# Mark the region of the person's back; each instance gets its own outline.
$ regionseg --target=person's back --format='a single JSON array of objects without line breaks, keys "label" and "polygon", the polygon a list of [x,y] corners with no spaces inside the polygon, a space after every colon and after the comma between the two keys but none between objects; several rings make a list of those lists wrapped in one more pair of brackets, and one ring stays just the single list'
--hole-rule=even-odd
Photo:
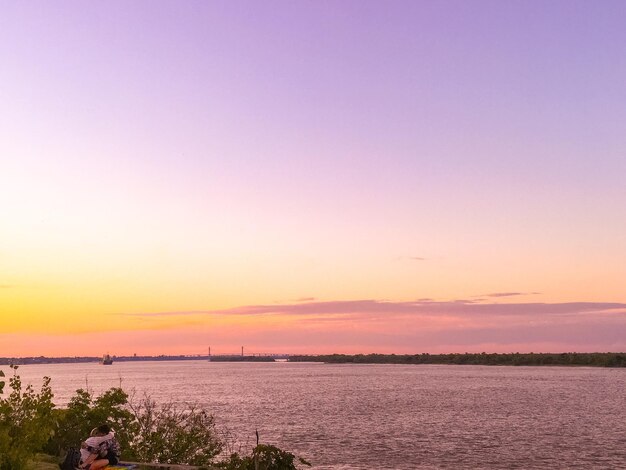
[{"label": "person's back", "polygon": [[115,436],[110,439],[103,442],[100,446],[100,457],[107,459],[110,465],[114,465],[118,464],[121,454],[120,448],[119,444]]},{"label": "person's back", "polygon": [[83,442],[81,446],[81,463],[80,468],[95,470],[106,467],[110,462],[106,459],[101,458],[100,454],[103,449],[103,446],[108,446],[111,441],[115,439],[114,431],[113,433],[108,426],[104,425],[93,430],[92,435]]}]

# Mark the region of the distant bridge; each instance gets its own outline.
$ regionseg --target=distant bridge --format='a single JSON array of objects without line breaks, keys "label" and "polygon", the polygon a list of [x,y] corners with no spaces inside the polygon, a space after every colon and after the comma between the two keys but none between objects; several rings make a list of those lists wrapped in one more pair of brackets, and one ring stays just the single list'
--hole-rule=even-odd
[{"label": "distant bridge", "polygon": [[200,359],[205,359],[209,360],[212,358],[223,358],[221,359],[230,358],[265,358],[269,358],[277,360],[287,360],[291,355],[287,353],[265,352],[254,352],[246,351],[242,345],[240,352],[228,353],[220,352],[216,354],[211,352],[211,347],[208,348],[208,354],[201,354],[194,356]]},{"label": "distant bridge", "polygon": [[232,358],[236,358],[257,359],[265,358],[279,360],[286,360],[294,354],[282,352],[262,352],[245,350],[243,347],[238,351],[234,352],[228,352],[221,351],[217,352],[213,351],[209,347],[207,353],[195,354],[190,354],[184,355],[185,358],[203,360],[208,360],[212,358],[221,359]]}]

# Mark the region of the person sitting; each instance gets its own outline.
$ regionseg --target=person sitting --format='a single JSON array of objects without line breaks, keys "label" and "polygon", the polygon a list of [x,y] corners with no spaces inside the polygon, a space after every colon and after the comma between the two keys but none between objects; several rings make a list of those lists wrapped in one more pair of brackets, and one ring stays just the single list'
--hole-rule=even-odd
[{"label": "person sitting", "polygon": [[97,470],[105,468],[110,462],[106,457],[108,454],[109,444],[115,439],[115,435],[108,425],[102,425],[92,430],[89,438],[82,443],[80,452],[81,458],[79,469],[90,470]]},{"label": "person sitting", "polygon": [[[118,465],[121,454],[119,444],[115,436],[113,438],[105,440],[100,446],[99,457],[108,460],[109,465]],[[96,429],[101,433],[108,433],[112,431],[109,426],[103,425]]]}]

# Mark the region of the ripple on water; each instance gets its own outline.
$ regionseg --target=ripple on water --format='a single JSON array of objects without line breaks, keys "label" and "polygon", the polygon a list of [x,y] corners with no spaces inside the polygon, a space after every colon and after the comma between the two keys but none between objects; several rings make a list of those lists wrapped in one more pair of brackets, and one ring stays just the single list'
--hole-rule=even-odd
[{"label": "ripple on water", "polygon": [[247,363],[210,363],[203,361],[118,363],[106,368],[96,364],[65,364],[21,367],[20,372],[24,380],[39,384],[41,375],[51,375],[57,403],[65,404],[75,389],[89,385],[96,393],[122,383],[125,388],[148,393],[159,401],[198,402],[213,412],[221,429],[227,429],[237,436],[239,445],[249,449],[255,441],[254,432],[258,428],[263,442],[275,444],[311,461],[316,469],[350,470],[363,469],[465,469],[626,468],[626,370],[584,368],[384,365],[347,365]]}]

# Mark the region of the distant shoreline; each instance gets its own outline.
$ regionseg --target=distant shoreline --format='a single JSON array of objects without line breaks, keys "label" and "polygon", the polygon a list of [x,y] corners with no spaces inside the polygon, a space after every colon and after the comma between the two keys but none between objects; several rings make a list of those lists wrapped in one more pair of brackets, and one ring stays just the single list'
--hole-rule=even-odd
[{"label": "distant shoreline", "polygon": [[[53,357],[39,356],[37,357],[0,357],[0,366],[13,364],[18,365],[24,365],[78,363],[97,363],[101,362],[101,357],[82,356],[70,357]],[[210,356],[171,355],[160,355],[156,356],[111,356],[113,363],[126,362],[159,361],[182,361],[201,360],[208,361]],[[240,356],[236,355],[228,356],[211,356],[209,362],[274,362],[274,358],[269,356]]]},{"label": "distant shoreline", "polygon": [[[292,355],[283,357],[290,362],[318,362],[332,364],[417,364],[470,365],[550,366],[556,366],[626,367],[626,353],[474,353],[452,354],[433,354],[424,353],[415,355],[377,354],[359,354],[351,355],[341,354],[319,355]],[[98,363],[101,358],[88,356],[66,357],[40,357],[0,357],[0,366],[13,364],[22,365],[77,363]],[[163,361],[209,360],[209,356],[167,355],[157,356],[112,356],[114,363],[124,362]],[[273,362],[274,358],[270,356],[225,356],[210,356],[211,362]]]},{"label": "distant shoreline", "polygon": [[432,354],[425,353],[412,355],[381,354],[353,355],[336,354],[328,355],[301,355],[288,357],[290,362],[322,362],[332,364],[412,364],[470,365],[523,366],[580,366],[603,367],[626,367],[626,353],[474,353],[452,354]]}]

